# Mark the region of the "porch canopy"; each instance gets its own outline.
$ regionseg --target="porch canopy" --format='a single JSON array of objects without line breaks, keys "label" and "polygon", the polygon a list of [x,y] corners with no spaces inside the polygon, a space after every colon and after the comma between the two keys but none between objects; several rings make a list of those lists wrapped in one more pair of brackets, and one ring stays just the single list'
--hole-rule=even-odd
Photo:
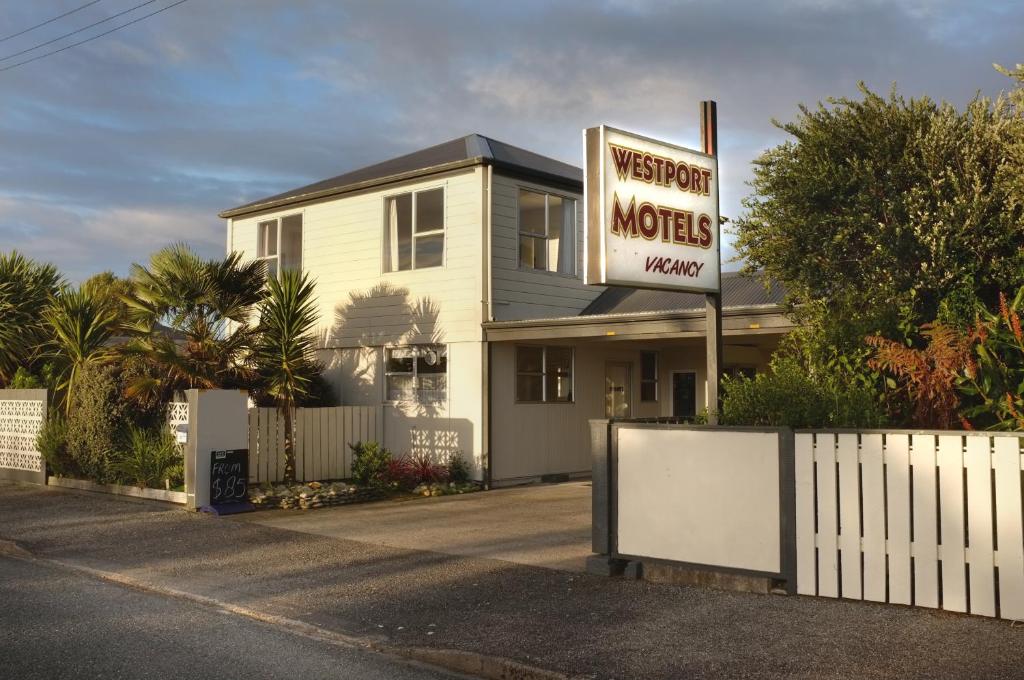
[{"label": "porch canopy", "polygon": [[[699,294],[620,288],[608,288],[576,316],[507,321],[491,321],[483,324],[485,339],[490,342],[523,341],[540,341],[558,339],[631,341],[688,338],[701,338],[705,336],[705,298]],[[783,301],[784,291],[777,284],[767,288],[760,278],[744,276],[734,273],[722,273],[723,320],[723,336],[730,338],[768,335],[781,336],[794,329],[794,323],[784,314]]]}]

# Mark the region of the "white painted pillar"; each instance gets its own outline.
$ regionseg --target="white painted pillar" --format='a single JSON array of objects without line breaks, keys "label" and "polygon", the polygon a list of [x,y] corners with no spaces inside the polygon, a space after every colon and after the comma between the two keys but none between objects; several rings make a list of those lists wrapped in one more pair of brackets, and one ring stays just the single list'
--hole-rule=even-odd
[{"label": "white painted pillar", "polygon": [[209,503],[209,481],[211,452],[215,450],[244,449],[248,447],[248,393],[244,390],[206,390],[192,389],[186,391],[186,399],[189,405],[188,438],[185,447],[185,483],[187,499],[186,506],[188,510],[197,510]]}]

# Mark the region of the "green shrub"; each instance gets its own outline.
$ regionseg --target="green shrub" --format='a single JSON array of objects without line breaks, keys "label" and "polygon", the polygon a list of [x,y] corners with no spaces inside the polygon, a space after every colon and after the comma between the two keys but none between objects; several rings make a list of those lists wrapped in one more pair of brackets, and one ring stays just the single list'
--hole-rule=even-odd
[{"label": "green shrub", "polygon": [[723,379],[723,395],[720,422],[724,425],[765,426],[785,426],[799,428],[841,427],[846,428],[871,428],[885,426],[886,418],[878,397],[870,387],[851,383],[832,376],[812,376],[794,358],[778,357],[771,362],[769,372],[750,377],[742,376]]},{"label": "green shrub", "polygon": [[354,455],[352,466],[352,476],[360,484],[370,486],[379,486],[385,482],[385,475],[392,457],[392,453],[375,442],[358,442],[350,445]]},{"label": "green shrub", "polygon": [[37,435],[36,446],[51,471],[55,474],[63,477],[72,476],[78,473],[68,454],[67,447],[67,422],[58,414],[47,419]]},{"label": "green shrub", "polygon": [[149,430],[130,425],[116,454],[110,464],[110,469],[116,481],[144,488],[162,488],[165,484],[176,487],[180,482],[182,463],[180,452],[172,435],[165,429]]},{"label": "green shrub", "polygon": [[115,482],[116,478],[111,466],[121,442],[130,438],[129,428],[134,427],[155,431],[165,426],[164,405],[143,403],[125,397],[125,387],[146,374],[146,367],[138,358],[128,357],[115,364],[83,366],[74,391],[67,420],[67,452],[77,475],[100,483]]},{"label": "green shrub", "polygon": [[127,424],[127,406],[121,396],[119,382],[115,374],[115,367],[87,365],[81,371],[76,389],[73,395],[67,422],[67,451],[78,473],[91,480],[102,483],[113,481],[110,468],[112,454],[118,442],[120,430]]},{"label": "green shrub", "polygon": [[468,462],[467,462],[460,451],[450,452],[446,460],[447,476],[449,481],[456,483],[464,483],[470,480],[470,470]]}]

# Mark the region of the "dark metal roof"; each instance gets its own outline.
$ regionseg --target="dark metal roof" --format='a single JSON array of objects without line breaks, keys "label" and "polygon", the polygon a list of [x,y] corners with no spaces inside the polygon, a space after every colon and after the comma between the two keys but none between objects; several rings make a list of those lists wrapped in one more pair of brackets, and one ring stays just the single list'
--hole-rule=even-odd
[{"label": "dark metal roof", "polygon": [[[669,312],[701,310],[705,308],[705,297],[701,294],[626,288],[608,288],[581,312],[580,316],[657,312]],[[722,273],[722,309],[759,306],[781,306],[784,299],[784,291],[780,284],[774,283],[766,290],[763,280],[756,276],[745,276],[735,272]]]},{"label": "dark metal roof", "polygon": [[485,164],[582,189],[583,172],[580,168],[477,134],[473,134],[358,169],[324,180],[242,205],[220,213],[220,217],[230,217],[289,204],[408,178],[478,164]]}]

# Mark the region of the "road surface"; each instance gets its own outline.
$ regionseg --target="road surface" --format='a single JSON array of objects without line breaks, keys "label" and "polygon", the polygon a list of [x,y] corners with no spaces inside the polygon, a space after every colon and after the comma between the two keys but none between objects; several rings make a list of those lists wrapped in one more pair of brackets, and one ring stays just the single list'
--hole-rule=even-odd
[{"label": "road surface", "polygon": [[267,624],[202,605],[128,588],[40,562],[31,562],[0,556],[0,677],[20,680],[82,678],[131,680],[138,679],[185,678],[189,680],[259,680],[275,678],[303,679],[436,680],[458,677],[367,650],[320,641]]}]

